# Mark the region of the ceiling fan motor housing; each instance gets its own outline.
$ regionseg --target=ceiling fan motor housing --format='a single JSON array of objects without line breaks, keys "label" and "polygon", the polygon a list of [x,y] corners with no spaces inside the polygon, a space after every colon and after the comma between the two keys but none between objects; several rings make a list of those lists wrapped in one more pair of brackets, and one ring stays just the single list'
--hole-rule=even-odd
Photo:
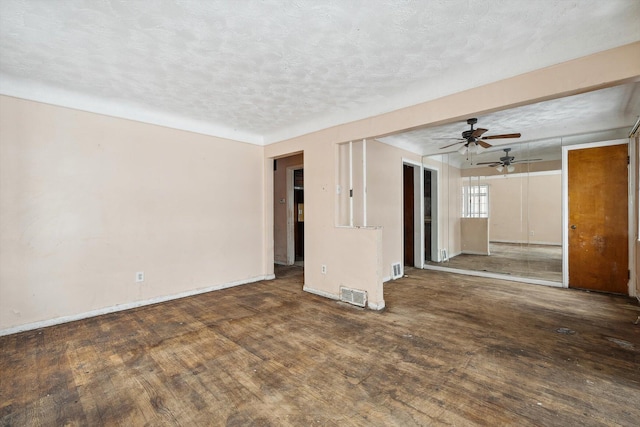
[{"label": "ceiling fan motor housing", "polygon": [[[439,148],[445,149],[461,143],[465,144],[460,148],[469,148],[473,146],[476,147],[488,148],[493,146],[485,140],[491,139],[510,138],[518,138],[522,135],[519,133],[505,134],[485,136],[483,135],[489,130],[483,128],[473,129],[478,120],[477,118],[469,118],[466,123],[470,125],[470,129],[466,130],[461,133],[462,137],[459,141]],[[448,138],[438,138],[441,139],[450,139]],[[464,154],[463,149],[460,153]]]},{"label": "ceiling fan motor housing", "polygon": [[474,142],[476,142],[476,138],[472,136],[474,131],[473,125],[477,123],[477,118],[471,118],[467,120],[467,124],[471,125],[471,129],[462,132],[462,137],[467,140],[467,143]]},{"label": "ceiling fan motor housing", "polygon": [[471,138],[471,134],[473,133],[473,130],[467,130],[462,132],[462,136],[464,139],[468,139]]}]

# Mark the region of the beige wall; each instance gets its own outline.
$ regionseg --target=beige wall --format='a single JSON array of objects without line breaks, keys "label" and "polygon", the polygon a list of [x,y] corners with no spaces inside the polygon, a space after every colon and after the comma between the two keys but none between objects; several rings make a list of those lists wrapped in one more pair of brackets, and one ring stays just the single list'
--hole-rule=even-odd
[{"label": "beige wall", "polygon": [[[395,206],[402,184],[402,158],[420,162],[420,157],[397,149],[378,147],[390,156],[371,161],[371,168],[384,171],[384,187],[370,190],[369,216],[379,215],[382,229],[342,230],[336,227],[336,144],[422,126],[440,124],[519,105],[574,94],[640,79],[640,42],[638,42],[413,106],[280,142],[264,148],[155,126],[4,97],[0,98],[0,331],[21,325],[203,289],[254,280],[272,274],[274,255],[273,157],[305,151],[305,287],[335,295],[346,277],[357,277],[358,268],[374,265],[367,274],[371,295],[380,300],[382,277],[390,275],[389,264],[402,256],[401,206]],[[449,189],[459,188],[459,170],[448,182]],[[134,283],[134,272],[145,271],[146,282]],[[459,206],[458,191],[447,203]],[[451,224],[454,235],[459,233],[459,224]],[[327,264],[327,274],[321,274],[320,265]]]},{"label": "beige wall", "polygon": [[562,196],[561,175],[559,171],[549,175],[508,174],[480,180],[480,184],[489,184],[490,197],[490,241],[522,243],[562,245]]},{"label": "beige wall", "polygon": [[[425,157],[423,160],[423,166],[436,171],[438,182],[438,212],[436,225],[438,234],[438,246],[439,250],[445,249],[449,258],[460,254],[463,250],[461,216],[462,203],[461,190],[461,169],[455,167],[437,158],[431,158]],[[442,253],[440,253],[438,259],[441,259]]]},{"label": "beige wall", "polygon": [[419,157],[415,155],[398,149],[371,139],[367,144],[367,176],[368,224],[382,227],[382,239],[383,279],[391,278],[391,263],[403,263],[403,160],[419,162]]},{"label": "beige wall", "polygon": [[489,255],[489,222],[488,218],[461,218],[461,230],[462,252],[468,254]]},{"label": "beige wall", "polygon": [[[321,273],[320,266],[335,258],[357,259],[358,255],[342,247],[336,231],[339,214],[336,186],[339,181],[338,152],[337,144],[354,140],[374,137],[426,125],[434,125],[506,108],[615,85],[640,78],[640,42],[511,78],[378,116],[330,128],[266,146],[265,155],[269,158],[300,151],[305,151],[305,227],[305,287],[335,295],[338,291],[340,278],[353,270],[349,263],[344,263],[338,268],[328,267],[326,276]],[[368,204],[368,214],[373,219],[378,209],[389,210],[389,223],[383,225],[383,245],[382,275],[389,276],[389,263],[402,257],[402,228],[400,216],[401,206],[393,207],[402,188],[401,160],[404,156],[419,163],[420,157],[390,147],[390,157],[378,160],[377,166],[368,166],[384,170],[384,188],[378,196],[373,196],[375,184],[369,183],[368,196],[385,201]],[[460,172],[450,174],[447,187],[456,194],[446,201],[459,213],[460,197],[458,193]],[[454,220],[449,226],[453,236],[459,235],[460,225]],[[272,189],[267,188],[266,203],[272,203]],[[450,253],[461,249],[449,248]]]},{"label": "beige wall", "polygon": [[[340,182],[340,153],[344,151],[339,144],[347,141],[336,127],[289,141],[265,147],[266,157],[276,157],[292,152],[304,151],[305,168],[305,289],[313,292],[336,297],[340,286],[345,284],[344,277],[359,277],[365,274],[358,266],[369,265],[375,260],[380,276],[363,284],[373,303],[383,307],[382,292],[382,279],[391,276],[391,262],[402,261],[402,225],[401,221],[402,205],[402,161],[406,158],[419,164],[420,156],[371,140],[367,140],[367,194],[368,226],[379,226],[373,232],[367,228],[346,229],[337,225],[340,218],[341,194],[337,194],[337,186]],[[377,244],[375,239],[368,239],[363,236],[380,232],[382,245],[380,254],[373,248],[366,247],[354,248],[353,242],[373,245]],[[371,296],[380,294],[380,301],[375,301]],[[325,275],[321,271],[321,265],[328,267]],[[268,201],[272,202],[272,196],[267,196]],[[353,235],[364,234],[359,238]]]},{"label": "beige wall", "polygon": [[288,245],[287,242],[287,213],[289,202],[287,192],[287,168],[303,165],[303,154],[298,154],[277,159],[277,168],[273,173],[274,199],[274,213],[273,226],[274,232],[273,236],[274,242],[274,262],[288,265],[287,254]]},{"label": "beige wall", "polygon": [[309,265],[305,260],[305,281],[304,290],[331,298],[338,299],[340,287],[344,287],[367,291],[368,307],[374,309],[381,309],[385,307],[382,282],[382,229],[378,227],[336,227],[330,235],[333,244],[339,249],[323,257],[327,269],[325,274],[316,275],[312,284],[307,281],[307,270]]},{"label": "beige wall", "polygon": [[[632,175],[636,187],[632,199],[631,206],[635,207],[632,217],[633,219],[633,231],[631,234],[635,241],[633,246],[635,249],[635,289],[637,298],[640,300],[640,234],[639,236],[640,220],[639,216],[640,210],[640,133],[635,138],[630,141],[630,145],[635,153],[635,159],[636,161],[634,173]],[[631,287],[633,291],[633,285]]]},{"label": "beige wall", "polygon": [[[270,273],[265,262],[263,179],[264,164],[262,147],[7,97],[0,98],[0,331],[47,320],[63,318],[205,288],[257,280]],[[136,271],[144,271],[146,278],[141,284],[134,281]]]}]

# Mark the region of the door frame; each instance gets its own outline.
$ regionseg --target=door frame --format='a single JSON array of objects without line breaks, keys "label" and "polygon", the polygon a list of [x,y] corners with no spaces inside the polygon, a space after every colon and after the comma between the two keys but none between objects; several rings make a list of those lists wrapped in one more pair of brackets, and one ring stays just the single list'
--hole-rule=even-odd
[{"label": "door frame", "polygon": [[[562,288],[569,288],[569,208],[568,204],[569,200],[568,183],[568,153],[573,150],[594,148],[618,145],[627,145],[627,150],[629,154],[629,139],[617,139],[590,143],[570,145],[562,147],[562,248],[563,256],[562,263],[563,275]],[[635,187],[633,169],[635,163],[630,155],[630,163],[627,169],[628,193],[629,202],[628,205],[628,241],[629,250],[628,269],[632,271],[627,284],[628,296],[635,296],[635,290],[632,285],[636,281],[631,279],[635,277],[635,267],[632,261],[635,257],[635,248],[633,244],[633,229],[634,225],[633,208],[633,198],[629,196]]]},{"label": "door frame", "polygon": [[[423,192],[424,182],[424,173],[422,163],[413,160],[402,158],[402,166],[406,165],[414,168],[414,256],[413,266],[417,268],[424,268],[424,202]],[[402,258],[404,261],[404,224],[401,231],[402,241]],[[404,203],[402,203],[402,209],[404,209]]]},{"label": "door frame", "polygon": [[296,209],[294,205],[294,170],[304,170],[304,165],[295,165],[286,167],[286,190],[287,208],[286,212],[287,224],[286,232],[287,242],[287,265],[293,265],[295,262],[295,235],[294,228],[295,218],[294,216]]},{"label": "door frame", "polygon": [[[431,257],[430,261],[437,262],[441,262],[441,256],[439,248],[439,213],[440,201],[439,186],[440,172],[439,168],[431,166],[428,167],[423,165],[422,167],[423,187],[424,185],[424,175],[425,171],[429,171],[431,174],[431,243],[430,241],[431,249]],[[424,187],[421,193],[424,194]],[[423,211],[427,208],[423,206]]]}]

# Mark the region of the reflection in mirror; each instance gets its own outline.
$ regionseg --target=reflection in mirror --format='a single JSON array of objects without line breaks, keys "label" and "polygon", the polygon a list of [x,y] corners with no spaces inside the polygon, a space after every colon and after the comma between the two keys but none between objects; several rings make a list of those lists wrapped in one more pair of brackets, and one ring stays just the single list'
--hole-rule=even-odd
[{"label": "reflection in mirror", "polygon": [[495,146],[480,153],[463,153],[455,152],[442,155],[427,156],[423,158],[425,190],[424,194],[425,218],[425,268],[440,267],[505,275],[556,283],[562,283],[562,248],[561,143],[560,139]]}]

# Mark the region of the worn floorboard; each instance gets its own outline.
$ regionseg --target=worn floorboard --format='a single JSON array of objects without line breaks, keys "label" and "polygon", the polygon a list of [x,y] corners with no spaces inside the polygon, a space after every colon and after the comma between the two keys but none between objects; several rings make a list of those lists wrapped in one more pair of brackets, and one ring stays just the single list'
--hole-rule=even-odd
[{"label": "worn floorboard", "polygon": [[427,271],[407,269],[408,277],[385,284],[386,309],[382,312],[363,310],[302,292],[302,268],[277,267],[277,280],[252,284],[0,338],[0,425],[19,426],[56,425],[306,426],[315,425],[366,426],[400,425],[637,426],[640,419],[640,326],[632,324],[640,314],[637,302],[630,298]]}]

